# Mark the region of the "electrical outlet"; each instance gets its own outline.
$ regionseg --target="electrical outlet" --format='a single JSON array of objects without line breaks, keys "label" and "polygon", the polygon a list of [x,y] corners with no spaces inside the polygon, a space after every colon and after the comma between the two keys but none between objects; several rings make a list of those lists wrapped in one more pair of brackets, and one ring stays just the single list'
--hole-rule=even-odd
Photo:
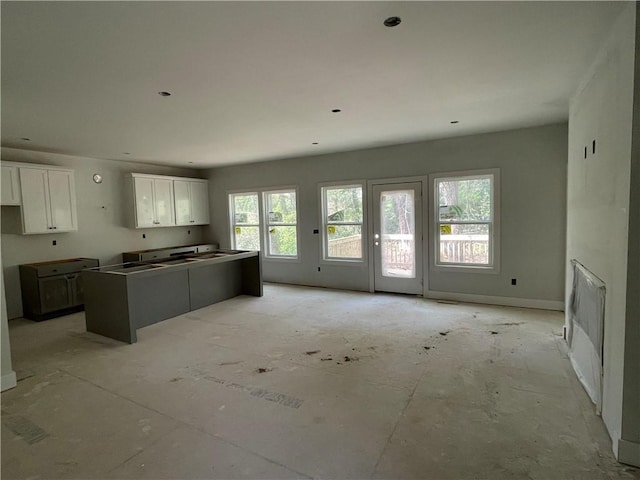
[{"label": "electrical outlet", "polygon": [[190,234],[191,233],[189,229],[187,233],[188,233],[188,235],[190,235]]},{"label": "electrical outlet", "polygon": [[517,280],[516,278],[512,278],[511,281],[511,285],[513,286],[517,285]]},{"label": "electrical outlet", "polygon": [[57,245],[57,241],[56,240],[52,240],[52,245],[55,246]]},{"label": "electrical outlet", "polygon": [[146,234],[143,233],[142,236],[143,240],[144,239],[146,238]]},{"label": "electrical outlet", "polygon": [[318,272],[322,271],[321,270],[321,267],[318,267]]}]

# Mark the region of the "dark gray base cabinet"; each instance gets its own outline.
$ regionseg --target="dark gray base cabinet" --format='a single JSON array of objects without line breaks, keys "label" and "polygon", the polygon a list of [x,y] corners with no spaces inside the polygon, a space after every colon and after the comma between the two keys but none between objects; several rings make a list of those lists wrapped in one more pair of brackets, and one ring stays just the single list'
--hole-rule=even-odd
[{"label": "dark gray base cabinet", "polygon": [[80,273],[83,269],[96,267],[100,264],[97,259],[83,258],[70,259],[19,265],[23,308],[23,316],[28,319],[40,321],[68,314],[77,311],[81,311],[84,306],[83,282]]},{"label": "dark gray base cabinet", "polygon": [[85,314],[87,331],[128,343],[135,343],[137,339],[137,329],[243,294],[262,297],[263,289],[261,270],[261,259],[258,252],[241,252],[223,257],[176,264],[143,265],[119,268],[104,267],[83,272],[86,303]]}]

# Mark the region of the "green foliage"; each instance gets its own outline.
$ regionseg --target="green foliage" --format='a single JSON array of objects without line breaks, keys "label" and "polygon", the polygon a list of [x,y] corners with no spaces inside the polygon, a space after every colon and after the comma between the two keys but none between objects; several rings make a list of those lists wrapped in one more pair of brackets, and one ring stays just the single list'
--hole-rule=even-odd
[{"label": "green foliage", "polygon": [[409,234],[414,233],[415,228],[414,209],[414,199],[410,191],[388,191],[380,198],[380,205],[382,220],[382,234]]},{"label": "green foliage", "polygon": [[465,221],[490,221],[492,217],[492,207],[491,182],[490,178],[484,178],[481,177],[477,178],[458,180],[452,180],[439,182],[440,212],[440,220]]},{"label": "green foliage", "polygon": [[296,196],[295,192],[289,191],[287,192],[270,193],[266,195],[266,202],[267,214],[269,221],[268,233],[269,237],[269,253],[272,255],[295,256],[297,253],[297,243],[296,226],[288,225],[297,223]]},{"label": "green foliage", "polygon": [[234,212],[236,215],[235,223],[259,224],[258,203],[258,194],[241,194],[233,196],[234,206]]},{"label": "green foliage", "polygon": [[363,220],[363,200],[362,187],[358,186],[352,187],[327,187],[325,191],[326,199],[326,220],[328,225],[335,227],[335,233],[329,233],[328,236],[330,240],[342,238],[361,234],[361,225],[345,225],[342,223],[356,223],[361,224]]}]

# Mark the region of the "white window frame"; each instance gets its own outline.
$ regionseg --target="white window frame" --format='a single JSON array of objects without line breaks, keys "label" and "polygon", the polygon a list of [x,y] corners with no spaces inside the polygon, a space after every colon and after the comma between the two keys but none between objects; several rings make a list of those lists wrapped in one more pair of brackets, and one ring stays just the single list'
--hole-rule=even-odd
[{"label": "white window frame", "polygon": [[[367,220],[368,216],[367,207],[367,195],[366,182],[362,180],[358,181],[344,181],[323,183],[319,184],[320,211],[321,225],[321,263],[335,265],[351,265],[355,264],[362,265],[366,264],[368,255],[365,249],[367,242],[367,233],[368,229]],[[355,188],[361,188],[362,196],[362,219],[360,223],[354,222],[328,222],[327,219],[328,214],[327,210],[326,193],[327,189],[342,188]],[[361,225],[361,258],[354,257],[352,258],[342,257],[328,257],[328,226],[333,225]]]},{"label": "white window frame", "polygon": [[[259,247],[260,251],[263,251],[262,236],[262,224],[259,220],[262,218],[260,214],[261,210],[261,196],[257,190],[252,190],[248,191],[227,192],[230,230],[230,244],[232,249],[237,249],[235,231],[236,227],[258,227],[259,237]],[[235,196],[247,196],[249,195],[256,195],[258,202],[258,224],[252,224],[246,223],[238,224],[235,221]]]},{"label": "white window frame", "polygon": [[[257,195],[258,199],[258,224],[242,224],[242,226],[257,227],[259,232],[260,251],[264,260],[269,261],[296,262],[300,262],[300,207],[299,190],[297,186],[283,186],[279,187],[270,187],[247,190],[227,191],[229,220],[230,230],[230,243],[233,249],[236,249],[235,236],[235,214],[234,210],[235,204],[233,200],[233,196],[252,195]],[[268,240],[269,230],[268,212],[266,212],[266,195],[270,193],[281,193],[283,192],[295,192],[296,200],[296,256],[270,255],[268,250],[269,246]],[[293,226],[293,224],[277,224],[281,226],[289,225]]]},{"label": "white window frame", "polygon": [[[271,259],[289,261],[299,260],[300,256],[300,252],[299,205],[299,196],[297,187],[288,187],[290,188],[266,189],[262,191],[261,206],[264,206],[263,218],[264,230],[263,235],[265,248],[264,249],[264,258]],[[269,216],[267,196],[271,194],[278,194],[281,193],[295,193],[296,223],[271,223]],[[294,226],[296,229],[296,255],[275,255],[270,253],[270,230],[272,225],[276,227],[281,226]]]},{"label": "white window frame", "polygon": [[[429,183],[432,190],[431,214],[433,229],[432,240],[433,270],[440,271],[466,273],[484,273],[499,274],[500,268],[500,169],[477,170],[431,174]],[[490,178],[492,186],[492,219],[488,221],[440,221],[439,208],[440,201],[439,196],[439,181],[457,181],[480,178]],[[489,224],[489,265],[475,264],[447,263],[440,262],[440,224]]]}]

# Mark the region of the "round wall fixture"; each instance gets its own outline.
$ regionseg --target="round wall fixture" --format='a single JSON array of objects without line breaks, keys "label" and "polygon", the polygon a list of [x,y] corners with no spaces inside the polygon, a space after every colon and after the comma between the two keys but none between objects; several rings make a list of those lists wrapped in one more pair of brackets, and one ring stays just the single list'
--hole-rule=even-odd
[{"label": "round wall fixture", "polygon": [[103,179],[102,175],[97,173],[93,175],[93,179],[94,183],[98,184],[102,183]]},{"label": "round wall fixture", "polygon": [[393,17],[389,17],[383,22],[385,26],[390,27],[394,27],[398,26],[401,22],[401,18],[396,16],[391,16]]}]

